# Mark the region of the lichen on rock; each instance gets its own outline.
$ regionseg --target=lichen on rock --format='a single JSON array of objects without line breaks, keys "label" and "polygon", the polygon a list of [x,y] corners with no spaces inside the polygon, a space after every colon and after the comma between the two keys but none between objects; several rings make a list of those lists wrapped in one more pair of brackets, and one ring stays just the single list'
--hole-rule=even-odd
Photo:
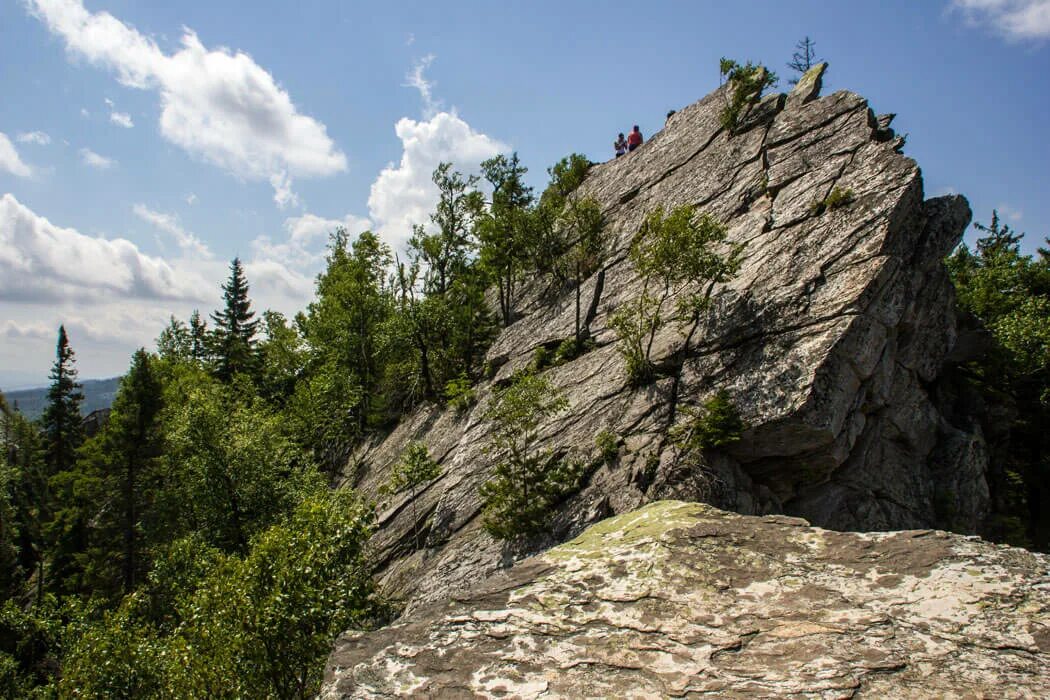
[{"label": "lichen on rock", "polygon": [[344,635],[329,662],[322,698],[460,697],[517,698],[795,697],[808,698],[1046,697],[1050,692],[1050,561],[1048,557],[943,532],[844,533],[814,528],[798,518],[741,516],[696,503],[657,502],[589,527],[580,537],[522,563],[448,603],[426,605],[381,631]]}]

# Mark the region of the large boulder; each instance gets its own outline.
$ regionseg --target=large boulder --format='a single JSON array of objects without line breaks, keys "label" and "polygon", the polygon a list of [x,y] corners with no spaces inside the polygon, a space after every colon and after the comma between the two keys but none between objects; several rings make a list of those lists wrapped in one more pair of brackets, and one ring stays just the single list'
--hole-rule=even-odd
[{"label": "large boulder", "polygon": [[[422,440],[444,471],[422,489],[382,498],[375,544],[379,571],[388,591],[414,605],[446,596],[527,554],[573,537],[591,522],[664,498],[703,501],[744,514],[780,513],[804,517],[822,527],[849,531],[939,527],[964,532],[977,532],[988,509],[985,442],[976,423],[936,405],[935,389],[957,337],[953,290],[941,260],[959,240],[971,216],[962,196],[924,200],[921,174],[861,97],[845,91],[818,98],[818,70],[793,99],[771,94],[752,107],[732,136],[719,126],[725,87],[673,114],[664,129],[634,153],[592,167],[580,191],[601,203],[610,253],[603,268],[582,284],[587,330],[597,347],[573,361],[545,372],[565,392],[570,408],[543,427],[542,440],[555,454],[594,452],[595,435],[606,429],[621,438],[619,456],[601,466],[556,515],[548,537],[511,549],[481,531],[478,487],[491,475],[492,459],[485,449],[491,427],[482,417],[492,389],[530,363],[538,347],[552,348],[573,334],[575,292],[570,288],[552,288],[548,279],[528,280],[516,302],[516,321],[503,330],[487,354],[492,373],[476,387],[478,406],[463,412],[437,405],[420,407],[390,433],[364,444],[352,457],[341,482],[378,498],[400,453],[411,440]],[[731,241],[746,244],[739,276],[714,290],[712,306],[693,333],[689,352],[683,356],[684,333],[673,319],[654,340],[653,355],[661,375],[643,389],[630,386],[609,317],[642,289],[627,255],[628,244],[648,211],[691,203],[727,224]],[[721,388],[727,390],[749,426],[742,441],[729,449],[686,459],[666,436],[688,411]],[[836,188],[846,206],[822,206]]]},{"label": "large boulder", "polygon": [[747,697],[839,698],[1050,697],[1050,558],[936,530],[846,534],[811,527],[803,520],[782,516],[740,516],[695,503],[661,501],[590,527],[580,537],[520,564],[447,603],[433,603],[376,632],[344,634],[329,661],[321,698],[467,697],[570,698]]}]

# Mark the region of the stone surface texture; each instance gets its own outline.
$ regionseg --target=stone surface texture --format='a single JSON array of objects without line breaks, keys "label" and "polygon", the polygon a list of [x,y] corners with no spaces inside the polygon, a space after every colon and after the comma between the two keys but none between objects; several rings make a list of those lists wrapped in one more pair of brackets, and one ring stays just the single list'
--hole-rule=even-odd
[{"label": "stone surface texture", "polygon": [[448,602],[427,604],[380,631],[343,635],[329,661],[321,698],[463,697],[500,698],[938,698],[1050,698],[1050,560],[1046,556],[941,531],[922,530],[879,533],[844,533],[811,527],[803,520],[780,515],[742,516],[697,503],[661,501],[592,526],[576,539],[525,561]]},{"label": "stone surface texture", "polygon": [[[603,268],[582,284],[587,331],[597,347],[571,362],[546,370],[549,380],[564,391],[570,407],[542,429],[543,446],[563,455],[594,456],[595,435],[605,429],[620,437],[620,454],[597,469],[558,513],[546,538],[508,547],[481,531],[479,488],[494,467],[485,447],[490,427],[481,417],[493,389],[531,361],[538,347],[552,348],[574,334],[574,289],[553,287],[548,279],[525,280],[516,303],[516,321],[502,331],[487,355],[491,374],[476,387],[478,404],[464,412],[437,405],[420,407],[391,432],[364,445],[354,454],[340,481],[380,500],[379,528],[374,541],[380,578],[388,591],[412,607],[446,598],[522,557],[577,536],[589,524],[661,499],[705,502],[743,514],[788,514],[834,530],[891,530],[937,527],[965,533],[977,532],[988,509],[986,444],[976,423],[936,405],[934,389],[958,336],[953,291],[942,262],[969,224],[970,210],[962,196],[925,199],[917,163],[898,152],[903,144],[863,98],[846,90],[819,97],[819,73],[799,83],[804,94],[764,96],[746,115],[732,136],[718,125],[726,87],[671,115],[664,129],[631,154],[592,167],[579,193],[601,203],[609,252]],[[629,243],[648,211],[689,203],[727,223],[730,241],[747,244],[739,276],[714,290],[711,307],[694,330],[672,321],[656,337],[652,353],[660,374],[649,387],[631,388],[609,319],[619,305],[640,293],[639,280],[626,254]],[[749,427],[738,445],[702,456],[680,454],[666,435],[685,413],[720,389],[727,389]],[[398,457],[411,440],[422,440],[443,470],[438,478],[412,493],[380,496]],[[835,187],[853,192],[852,203],[820,212],[818,206]],[[691,330],[690,352],[679,352]]]}]

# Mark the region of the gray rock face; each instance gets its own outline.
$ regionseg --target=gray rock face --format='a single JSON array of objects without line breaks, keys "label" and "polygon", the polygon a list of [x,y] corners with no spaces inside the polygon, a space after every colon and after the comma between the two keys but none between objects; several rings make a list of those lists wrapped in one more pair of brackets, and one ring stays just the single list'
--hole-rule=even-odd
[{"label": "gray rock face", "polygon": [[804,520],[782,516],[740,516],[695,503],[661,501],[592,526],[576,539],[522,563],[448,603],[428,605],[377,632],[343,635],[329,661],[322,698],[464,697],[565,698],[717,697],[722,698],[937,698],[956,697],[1033,698],[1050,696],[1050,561],[1048,557],[944,532],[842,533],[809,527]]},{"label": "gray rock face", "polygon": [[[985,444],[978,427],[949,422],[931,398],[944,360],[957,341],[953,292],[941,260],[959,240],[971,215],[963,197],[924,200],[921,174],[861,97],[845,91],[817,98],[813,75],[803,99],[772,95],[755,105],[733,137],[718,126],[724,95],[722,89],[672,115],[664,129],[635,152],[592,168],[581,190],[601,203],[611,253],[603,269],[582,285],[594,351],[546,372],[569,400],[569,409],[544,427],[543,441],[558,453],[588,453],[598,432],[607,429],[623,439],[619,457],[595,471],[581,492],[565,503],[545,541],[528,543],[532,551],[570,539],[590,523],[664,498],[703,501],[744,514],[784,513],[836,530],[881,530],[939,527],[974,533],[988,509]],[[489,428],[480,416],[494,386],[528,364],[538,346],[551,346],[574,334],[574,289],[550,289],[547,280],[527,280],[517,304],[518,320],[500,334],[487,356],[494,376],[477,386],[478,406],[463,413],[437,406],[423,406],[385,437],[364,445],[352,458],[343,481],[375,497],[408,441],[423,440],[444,473],[417,493],[414,508],[404,492],[382,501],[375,544],[383,583],[413,606],[446,596],[505,567],[522,554],[490,539],[480,528],[478,487],[488,478],[493,464],[484,450]],[[642,390],[629,387],[609,318],[619,305],[641,293],[637,276],[626,256],[628,244],[649,210],[691,203],[727,223],[732,241],[746,243],[744,263],[737,278],[714,290],[713,304],[693,333],[690,353],[680,362],[685,333],[672,321],[658,335],[652,352],[661,376]],[[728,450],[686,460],[667,439],[667,429],[683,420],[683,408],[697,405],[719,389],[727,389],[749,425],[743,440]],[[815,213],[834,187],[854,194],[851,204]],[[426,547],[416,551],[412,532],[424,531]]]}]

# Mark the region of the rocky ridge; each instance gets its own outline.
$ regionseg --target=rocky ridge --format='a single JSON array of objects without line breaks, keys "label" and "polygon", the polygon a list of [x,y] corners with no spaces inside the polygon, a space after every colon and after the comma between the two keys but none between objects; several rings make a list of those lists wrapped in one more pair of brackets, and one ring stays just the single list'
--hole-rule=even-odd
[{"label": "rocky ridge", "polygon": [[344,634],[329,661],[322,698],[464,697],[565,698],[747,697],[842,698],[1029,698],[1050,696],[1050,558],[945,532],[842,533],[810,527],[802,520],[785,516],[739,516],[696,503],[661,501],[590,527],[579,537],[492,577],[487,583],[444,603],[433,603],[376,632]]},{"label": "rocky ridge", "polygon": [[[952,290],[942,263],[969,223],[970,209],[962,196],[925,199],[917,163],[899,153],[904,142],[890,128],[891,115],[877,117],[863,98],[845,90],[820,98],[820,66],[790,93],[767,96],[751,109],[732,136],[718,124],[726,87],[677,112],[640,150],[592,168],[580,191],[601,203],[610,253],[603,268],[583,284],[587,330],[597,347],[573,361],[545,372],[565,392],[570,407],[543,428],[544,443],[559,454],[593,452],[595,435],[606,429],[622,439],[618,457],[600,466],[557,516],[549,538],[514,549],[491,539],[480,529],[478,489],[493,467],[484,449],[489,427],[480,416],[493,388],[530,363],[538,347],[552,348],[574,332],[574,291],[533,279],[518,298],[515,322],[502,331],[487,356],[492,375],[477,386],[478,404],[470,411],[424,405],[390,433],[363,446],[351,459],[342,481],[376,498],[406,444],[421,439],[442,468],[442,475],[416,492],[414,506],[407,491],[382,500],[375,544],[383,584],[412,607],[444,597],[486,577],[525,554],[572,538],[589,524],[660,499],[703,501],[744,514],[784,513],[836,530],[883,530],[938,527],[963,532],[976,532],[987,510],[986,451],[980,428],[936,399],[943,366],[958,340]],[[629,386],[608,318],[622,302],[640,293],[637,277],[626,255],[629,242],[649,210],[689,203],[727,223],[731,242],[746,244],[740,275],[714,290],[712,308],[692,330],[668,323],[652,349],[660,377],[640,390]],[[743,440],[730,449],[686,461],[666,437],[683,412],[720,389],[727,389],[749,425]],[[849,205],[833,209],[817,206],[836,188],[854,194]],[[687,331],[694,338],[687,358],[679,352]],[[415,531],[423,532],[424,548],[415,548]]]}]

